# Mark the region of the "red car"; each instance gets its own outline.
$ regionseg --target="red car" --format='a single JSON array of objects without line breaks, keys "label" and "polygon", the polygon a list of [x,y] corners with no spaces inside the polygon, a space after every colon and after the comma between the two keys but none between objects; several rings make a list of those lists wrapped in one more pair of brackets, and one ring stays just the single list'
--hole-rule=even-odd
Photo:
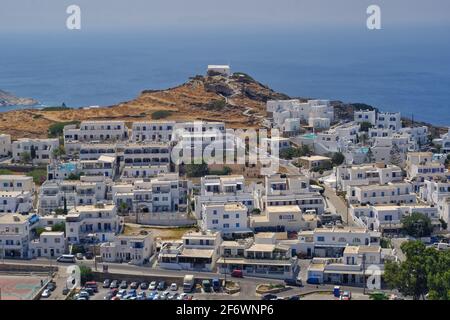
[{"label": "red car", "polygon": [[239,278],[243,278],[243,274],[242,270],[236,269],[232,271],[231,276],[234,277]]}]

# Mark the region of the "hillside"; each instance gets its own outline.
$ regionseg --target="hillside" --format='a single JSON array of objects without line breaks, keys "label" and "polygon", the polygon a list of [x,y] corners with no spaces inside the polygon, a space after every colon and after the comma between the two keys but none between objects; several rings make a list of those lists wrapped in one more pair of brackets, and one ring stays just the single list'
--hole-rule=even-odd
[{"label": "hillside", "polygon": [[66,109],[62,108],[55,110],[18,110],[0,113],[0,132],[11,134],[14,139],[24,137],[46,137],[49,126],[57,122],[67,122],[77,120],[123,120],[128,122],[152,120],[152,114],[162,110],[171,112],[167,115],[163,112],[165,120],[187,121],[192,120],[225,121],[230,128],[241,128],[258,127],[262,119],[266,114],[265,101],[272,99],[288,99],[287,95],[275,92],[266,86],[254,80],[250,76],[243,74],[236,74],[229,78],[218,76],[195,76],[182,85],[164,90],[144,90],[136,99],[111,106],[92,109]]}]

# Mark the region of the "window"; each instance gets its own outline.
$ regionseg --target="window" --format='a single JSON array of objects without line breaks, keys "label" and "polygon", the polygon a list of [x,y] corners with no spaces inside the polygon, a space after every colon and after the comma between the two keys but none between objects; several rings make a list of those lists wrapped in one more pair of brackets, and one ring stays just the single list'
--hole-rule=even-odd
[{"label": "window", "polygon": [[317,239],[318,242],[324,242],[325,240],[324,236],[318,236]]},{"label": "window", "polygon": [[229,219],[229,214],[224,214],[223,217],[223,219]]}]

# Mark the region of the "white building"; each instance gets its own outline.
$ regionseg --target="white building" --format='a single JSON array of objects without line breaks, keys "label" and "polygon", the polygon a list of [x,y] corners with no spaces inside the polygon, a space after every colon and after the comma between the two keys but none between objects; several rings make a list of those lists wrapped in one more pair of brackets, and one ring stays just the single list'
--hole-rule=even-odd
[{"label": "white building", "polygon": [[299,233],[298,236],[301,244],[300,251],[309,257],[341,257],[346,246],[351,245],[357,246],[362,245],[379,245],[380,241],[380,234],[376,232],[370,231],[366,228],[358,227],[333,227],[331,228],[317,228],[312,231],[304,231]]},{"label": "white building", "polygon": [[0,191],[21,191],[34,193],[35,187],[35,185],[32,177],[23,175],[0,175]]},{"label": "white building", "polygon": [[210,75],[214,75],[219,74],[227,77],[231,75],[231,69],[229,65],[208,65],[207,70],[207,74]]},{"label": "white building", "polygon": [[0,214],[0,257],[5,258],[30,258],[29,246],[30,238],[30,233],[32,226],[28,216],[13,214]]},{"label": "white building", "polygon": [[256,234],[254,239],[244,239],[236,241],[224,241],[220,247],[220,257],[217,262],[220,273],[225,273],[230,274],[234,270],[242,270],[242,273],[246,276],[279,279],[294,279],[297,275],[299,268],[297,258],[289,247],[280,243],[277,239],[275,233]]},{"label": "white building", "polygon": [[250,227],[257,232],[271,231],[274,232],[297,232],[301,230],[309,230],[317,228],[317,216],[314,214],[304,214],[298,205],[283,205],[281,206],[268,206],[264,212],[260,215],[254,215],[250,217]]},{"label": "white building", "polygon": [[396,205],[370,205],[366,206],[350,205],[349,212],[353,219],[353,220],[370,229],[384,233],[398,233],[402,227],[402,219],[407,216],[409,216],[413,213],[420,213],[427,216],[436,223],[439,218],[438,208],[434,206],[415,204],[413,205],[404,205],[400,206]]},{"label": "white building", "polygon": [[[82,143],[79,148],[79,160],[97,160],[101,155],[115,157],[117,156],[117,148],[116,144],[89,143],[86,144]],[[65,145],[65,146],[67,150],[67,146]]]},{"label": "white building", "polygon": [[387,165],[383,163],[370,163],[372,164],[352,165],[346,165],[337,167],[337,178],[338,188],[341,190],[347,190],[348,186],[366,185],[373,184],[386,184],[392,182],[399,182],[403,181],[403,175],[400,167],[392,165]]},{"label": "white building", "polygon": [[220,231],[223,237],[234,237],[234,235],[241,235],[247,233],[252,233],[248,226],[248,208],[241,203],[232,203],[223,203],[215,204],[211,203],[207,204],[203,204],[201,217],[202,216],[201,228],[205,231]]},{"label": "white building", "polygon": [[0,191],[0,213],[15,213],[26,214],[30,213],[33,209],[33,194],[28,191]]},{"label": "white building", "polygon": [[323,198],[318,191],[310,187],[308,177],[301,175],[273,175],[265,177],[265,184],[264,193],[259,190],[255,190],[255,207],[263,211],[268,207],[273,206],[278,206],[297,205],[305,213],[314,213],[319,215],[324,213],[324,203]]},{"label": "white building", "polygon": [[374,245],[367,246],[361,245],[356,246],[350,245],[344,248],[343,257],[339,258],[314,258],[308,267],[307,276],[307,282],[311,284],[321,284],[325,283],[345,285],[355,285],[359,286],[367,283],[369,277],[374,276],[380,277],[381,284],[381,278],[384,273],[384,262],[387,260],[396,260],[389,249],[388,253],[384,253],[380,246]]},{"label": "white building", "polygon": [[53,180],[44,182],[40,188],[38,200],[38,212],[41,214],[48,214],[57,209],[64,209],[64,200],[68,210],[76,206],[93,205],[99,202],[105,201],[109,199],[111,192],[111,187],[112,181],[108,178],[101,176],[83,176],[78,180]]},{"label": "white building", "polygon": [[9,156],[12,152],[11,136],[8,134],[0,134],[0,157],[5,157]]},{"label": "white building", "polygon": [[151,234],[139,235],[119,235],[115,237],[114,241],[102,243],[100,246],[100,254],[103,262],[127,262],[134,265],[141,265],[148,262],[153,253],[154,249],[153,235]]},{"label": "white building", "polygon": [[22,154],[28,154],[33,164],[48,164],[51,160],[53,156],[53,150],[56,150],[59,146],[59,139],[38,139],[22,138],[12,143],[12,160],[16,162],[22,162]]},{"label": "white building", "polygon": [[188,180],[181,180],[176,173],[170,173],[168,174],[162,174],[150,179],[142,180],[136,180],[132,183],[122,184],[117,184],[112,187],[112,194],[113,202],[120,208],[125,207],[127,211],[136,216],[136,223],[149,224],[172,220],[186,219],[187,203],[187,195],[190,188]]},{"label": "white building", "polygon": [[117,215],[117,208],[113,205],[107,205],[99,203],[95,205],[78,206],[70,210],[66,217],[66,237],[69,244],[109,242],[114,240],[116,235],[121,228],[121,223],[119,218]]},{"label": "white building", "polygon": [[89,142],[93,141],[104,142],[111,142],[120,141],[128,139],[128,131],[124,121],[118,121],[106,120],[104,121],[82,121],[79,125],[69,125],[65,126],[63,131],[64,135],[64,142],[70,143],[77,142]]},{"label": "white building", "polygon": [[161,165],[165,165],[170,164],[171,152],[171,148],[168,143],[150,142],[145,142],[143,143],[133,143],[129,144],[124,147],[123,156],[123,161],[126,166],[144,166]]},{"label": "white building", "polygon": [[145,122],[134,122],[132,126],[132,135],[131,140],[135,142],[170,142],[172,139],[173,132],[175,125],[175,121],[147,121]]},{"label": "white building", "polygon": [[129,166],[125,166],[122,170],[122,174],[120,178],[121,181],[130,182],[137,180],[151,178],[163,174],[170,173],[170,168],[168,163],[164,165],[155,165],[133,166],[135,165]]},{"label": "white building", "polygon": [[222,241],[220,234],[220,232],[188,232],[183,235],[181,242],[169,242],[163,243],[158,256],[158,263],[159,267],[167,269],[183,270],[202,271],[212,272],[215,268],[217,259],[220,253],[220,245]]},{"label": "white building", "polygon": [[389,183],[386,185],[348,186],[346,197],[350,204],[370,204],[374,205],[391,204],[413,204],[417,202],[417,197],[413,190],[413,186],[409,183],[404,182],[400,183]]},{"label": "white building", "polygon": [[89,176],[100,176],[109,177],[113,179],[115,175],[116,171],[116,158],[111,156],[102,155],[96,160],[82,160],[79,162],[80,170],[84,175]]},{"label": "white building", "polygon": [[211,204],[237,202],[242,203],[250,212],[254,209],[255,201],[252,192],[249,187],[245,187],[245,178],[241,175],[218,176],[214,175],[208,175],[201,178],[201,186],[200,195],[195,196],[195,214],[198,219],[202,219],[201,211],[204,204]]},{"label": "white building", "polygon": [[383,128],[390,129],[394,131],[397,131],[402,128],[401,118],[401,114],[398,112],[393,113],[391,112],[382,112],[377,114],[377,127],[379,128]]},{"label": "white building", "polygon": [[376,121],[377,119],[375,110],[355,110],[354,113],[354,120],[355,122],[360,124],[364,122],[367,122],[373,125],[376,125]]},{"label": "white building", "polygon": [[55,232],[45,231],[40,234],[39,238],[31,241],[29,245],[32,257],[37,258],[41,257],[52,258],[56,258],[63,254],[67,252],[66,240],[65,237],[64,232]]}]

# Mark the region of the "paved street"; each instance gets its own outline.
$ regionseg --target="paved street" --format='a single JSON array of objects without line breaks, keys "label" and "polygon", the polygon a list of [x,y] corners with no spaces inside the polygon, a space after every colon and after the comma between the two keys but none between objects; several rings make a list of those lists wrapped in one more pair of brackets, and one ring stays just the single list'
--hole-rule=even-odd
[{"label": "paved street", "polygon": [[350,216],[348,216],[348,209],[346,204],[344,200],[338,196],[336,194],[333,188],[330,187],[325,184],[324,185],[323,184],[324,188],[325,189],[324,194],[328,209],[331,213],[335,213],[339,214],[342,218],[343,223],[350,226],[357,226],[357,224],[352,220]]}]

